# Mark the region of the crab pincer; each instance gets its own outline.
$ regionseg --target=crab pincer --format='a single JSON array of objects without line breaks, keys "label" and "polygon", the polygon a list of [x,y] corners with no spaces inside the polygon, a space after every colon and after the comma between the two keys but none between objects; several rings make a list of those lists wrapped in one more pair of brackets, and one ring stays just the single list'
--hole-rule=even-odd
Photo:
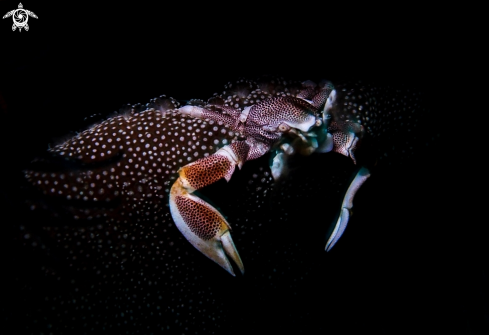
[{"label": "crab pincer", "polygon": [[184,236],[192,245],[206,256],[218,264],[231,274],[235,275],[231,264],[226,255],[233,261],[242,273],[244,273],[244,266],[230,234],[231,227],[221,213],[212,206],[197,196],[193,192],[224,177],[229,180],[240,160],[233,151],[232,144],[222,148],[212,155],[196,161],[183,167],[179,171],[179,177],[172,186],[170,193],[170,210],[177,227]]}]

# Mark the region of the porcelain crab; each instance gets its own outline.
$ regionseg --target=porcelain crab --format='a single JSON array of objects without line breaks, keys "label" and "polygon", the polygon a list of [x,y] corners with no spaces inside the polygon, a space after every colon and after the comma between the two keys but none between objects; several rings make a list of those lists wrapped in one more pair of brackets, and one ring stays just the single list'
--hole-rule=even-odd
[{"label": "porcelain crab", "polygon": [[[211,155],[186,165],[179,170],[179,177],[174,183],[170,192],[170,207],[173,218],[178,228],[191,244],[234,276],[233,270],[226,255],[233,260],[243,274],[244,267],[230,234],[230,225],[214,207],[192,193],[197,190],[222,178],[229,180],[234,172],[236,164],[240,169],[245,162],[258,158],[273,149],[271,172],[275,180],[282,178],[288,157],[297,151],[304,155],[315,152],[325,153],[333,150],[355,159],[354,153],[359,139],[363,136],[363,126],[351,121],[339,122],[335,119],[331,122],[333,109],[336,104],[336,91],[331,83],[323,82],[319,85],[306,80],[297,94],[271,97],[249,106],[240,109],[222,105],[210,104],[203,107],[187,105],[178,109],[179,113],[198,119],[206,119],[224,123],[240,134],[241,139],[224,146]],[[349,212],[355,192],[368,176],[368,170],[362,169],[354,180],[345,198],[340,218],[326,246],[326,250],[330,249],[341,235],[348,221]]]},{"label": "porcelain crab", "polygon": [[[198,195],[199,190],[223,178],[230,181],[237,165],[239,169],[247,162],[271,152],[270,175],[276,181],[287,178],[289,158],[297,156],[335,152],[348,157],[357,168],[342,201],[337,220],[333,223],[325,248],[328,252],[342,235],[349,220],[356,192],[370,175],[370,169],[380,160],[396,151],[392,146],[392,136],[398,139],[397,144],[408,139],[401,135],[410,131],[415,119],[412,115],[417,105],[417,96],[390,89],[381,89],[360,83],[335,84],[324,80],[317,84],[311,81],[287,81],[281,78],[261,78],[256,80],[240,80],[236,83],[226,85],[223,93],[214,95],[206,101],[196,99],[187,100],[182,107],[176,100],[162,96],[143,106],[129,106],[116,115],[80,133],[49,150],[55,157],[82,164],[86,167],[67,173],[56,172],[46,173],[29,170],[25,172],[26,178],[49,195],[98,204],[120,200],[121,204],[108,215],[105,209],[75,212],[75,218],[106,217],[113,231],[122,229],[118,226],[137,216],[136,223],[162,220],[168,204],[174,222],[185,238],[197,249],[234,276],[234,271],[228,256],[243,274],[244,266],[232,238],[230,225],[218,210]],[[122,243],[120,237],[113,245]]]}]

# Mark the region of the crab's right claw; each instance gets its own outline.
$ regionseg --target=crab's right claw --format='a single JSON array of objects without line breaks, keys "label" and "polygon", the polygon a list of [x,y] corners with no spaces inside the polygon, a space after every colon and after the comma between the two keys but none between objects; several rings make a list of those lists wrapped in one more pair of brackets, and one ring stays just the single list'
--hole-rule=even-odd
[{"label": "crab's right claw", "polygon": [[219,211],[193,193],[197,190],[222,178],[229,180],[235,168],[240,162],[233,150],[233,144],[221,148],[214,154],[183,166],[179,171],[179,177],[172,186],[169,201],[171,214],[178,229],[191,244],[205,255],[214,261],[234,276],[234,271],[226,255],[233,260],[242,273],[244,273],[244,267],[230,234],[230,226]]},{"label": "crab's right claw", "polygon": [[198,197],[188,192],[182,184],[180,177],[173,185],[170,194],[170,208],[172,216],[178,228],[184,236],[194,247],[234,276],[234,271],[226,255],[233,260],[242,273],[244,273],[244,267],[238,252],[235,246],[230,233],[230,227],[222,215],[214,208],[206,202]]},{"label": "crab's right claw", "polygon": [[349,219],[351,215],[351,210],[353,206],[353,199],[356,193],[360,187],[366,180],[370,175],[370,171],[366,168],[362,166],[355,175],[343,199],[342,206],[337,220],[330,235],[325,248],[326,251],[330,251],[342,235],[348,223]]}]

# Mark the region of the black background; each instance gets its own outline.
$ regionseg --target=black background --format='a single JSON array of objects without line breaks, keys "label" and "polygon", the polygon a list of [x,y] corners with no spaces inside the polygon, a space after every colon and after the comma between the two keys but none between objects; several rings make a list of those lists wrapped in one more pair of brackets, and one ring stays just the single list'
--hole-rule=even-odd
[{"label": "black background", "polygon": [[[181,99],[207,97],[220,90],[227,81],[242,77],[271,74],[300,79],[360,80],[419,88],[429,96],[431,120],[437,122],[433,134],[440,137],[433,150],[420,156],[402,171],[411,175],[392,175],[375,190],[381,198],[358,204],[360,215],[365,215],[363,227],[350,230],[344,237],[348,239],[331,254],[332,270],[340,271],[338,287],[316,288],[341,291],[333,294],[331,301],[317,301],[312,297],[306,309],[320,310],[326,304],[329,315],[316,312],[318,322],[331,325],[331,334],[356,331],[392,334],[407,330],[425,334],[479,334],[488,323],[487,298],[487,262],[479,259],[488,251],[477,223],[467,219],[464,213],[474,210],[465,206],[458,178],[474,161],[456,150],[457,112],[451,102],[456,97],[460,83],[452,53],[457,33],[450,29],[442,11],[432,12],[407,8],[339,8],[302,2],[289,7],[285,3],[267,6],[242,3],[221,5],[206,3],[193,4],[161,3],[157,6],[138,2],[127,5],[107,5],[64,2],[57,4],[31,1],[22,4],[40,18],[29,18],[30,31],[11,32],[11,18],[0,21],[0,120],[2,136],[2,192],[3,222],[22,221],[22,213],[12,213],[11,208],[16,208],[9,196],[21,168],[54,140],[79,127],[85,117],[97,113],[110,113],[126,103],[143,103],[161,94]],[[17,268],[16,257],[9,248],[10,237],[8,229],[3,235],[4,277]],[[372,246],[362,238],[377,225],[387,229],[377,233],[379,242]],[[384,219],[379,222],[369,206],[380,201],[386,205]],[[18,6],[16,1],[0,1],[2,15]],[[263,330],[274,330],[273,323],[280,322],[280,316],[270,312],[270,322]],[[21,296],[23,292],[10,292],[7,288],[1,292]],[[396,190],[395,197],[381,193]],[[407,211],[403,203],[415,204]],[[240,325],[228,326],[236,333]],[[17,333],[22,333],[22,325],[18,325]]]}]

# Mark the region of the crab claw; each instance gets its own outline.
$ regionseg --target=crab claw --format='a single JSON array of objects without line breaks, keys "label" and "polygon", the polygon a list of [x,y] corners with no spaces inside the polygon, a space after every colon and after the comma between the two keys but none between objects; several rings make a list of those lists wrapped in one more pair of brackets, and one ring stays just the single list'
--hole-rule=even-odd
[{"label": "crab claw", "polygon": [[[182,167],[179,171],[179,177],[172,185],[169,202],[171,214],[177,227],[184,236],[194,247],[234,276],[234,271],[226,255],[235,263],[242,273],[244,273],[244,267],[238,252],[231,237],[229,224],[219,211],[193,193],[197,190],[222,178],[229,180],[236,166],[241,164],[240,151],[233,147],[240,144],[232,144],[219,149],[215,154],[198,160]],[[241,155],[248,154],[246,150]]]},{"label": "crab claw", "polygon": [[206,256],[221,266],[232,275],[235,276],[232,266],[226,255],[234,262],[242,273],[244,273],[244,267],[238,252],[235,246],[230,233],[230,226],[219,212],[205,201],[194,195],[189,193],[183,185],[182,179],[178,179],[173,185],[170,194],[170,208],[172,216],[177,227],[184,236],[192,245]]}]

